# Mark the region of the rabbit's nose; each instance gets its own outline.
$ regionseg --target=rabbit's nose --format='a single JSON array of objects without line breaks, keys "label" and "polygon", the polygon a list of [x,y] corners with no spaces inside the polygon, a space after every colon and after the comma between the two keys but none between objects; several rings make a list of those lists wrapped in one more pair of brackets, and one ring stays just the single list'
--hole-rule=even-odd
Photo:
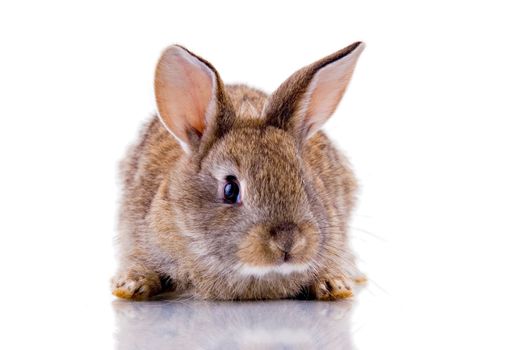
[{"label": "rabbit's nose", "polygon": [[274,243],[275,243],[276,247],[284,253],[284,261],[287,261],[290,257],[290,253],[293,249],[298,235],[298,227],[295,223],[285,222],[274,226],[270,230],[270,234]]}]

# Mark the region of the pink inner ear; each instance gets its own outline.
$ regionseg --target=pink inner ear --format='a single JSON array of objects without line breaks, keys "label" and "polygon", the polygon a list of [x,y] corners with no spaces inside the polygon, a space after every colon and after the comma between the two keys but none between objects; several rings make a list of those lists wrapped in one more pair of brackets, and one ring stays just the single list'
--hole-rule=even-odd
[{"label": "pink inner ear", "polygon": [[353,55],[349,55],[322,68],[317,72],[310,84],[308,93],[310,98],[305,101],[307,105],[307,109],[304,122],[307,130],[311,134],[320,128],[334,112],[341,99],[353,73],[357,59]]},{"label": "pink inner ear", "polygon": [[157,104],[160,116],[169,130],[183,142],[188,142],[187,130],[191,128],[202,134],[206,125],[206,117],[215,88],[215,76],[212,70],[205,64],[182,48],[174,45],[166,50],[159,61],[156,73],[155,88]]}]

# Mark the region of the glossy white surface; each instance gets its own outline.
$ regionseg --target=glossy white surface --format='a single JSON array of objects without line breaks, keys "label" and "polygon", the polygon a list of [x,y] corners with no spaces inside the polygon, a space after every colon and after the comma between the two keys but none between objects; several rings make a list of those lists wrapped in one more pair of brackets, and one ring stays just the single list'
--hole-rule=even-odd
[{"label": "glossy white surface", "polygon": [[159,301],[143,303],[136,303],[121,301],[114,301],[112,306],[116,316],[116,348],[123,350],[141,348],[158,349],[294,349],[354,349],[351,328],[351,302],[328,303],[324,302],[294,301],[242,302]]}]

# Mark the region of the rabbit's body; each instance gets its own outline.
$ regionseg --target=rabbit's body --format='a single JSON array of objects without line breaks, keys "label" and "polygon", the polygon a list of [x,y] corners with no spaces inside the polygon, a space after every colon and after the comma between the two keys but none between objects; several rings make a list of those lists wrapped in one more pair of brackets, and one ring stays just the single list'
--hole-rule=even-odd
[{"label": "rabbit's body", "polygon": [[[351,296],[352,280],[357,274],[346,233],[357,184],[347,161],[322,132],[317,130],[307,137],[297,137],[304,129],[288,129],[280,124],[279,114],[271,111],[282,107],[283,93],[270,96],[242,85],[223,86],[217,75],[213,112],[229,127],[221,129],[221,121],[211,130],[208,118],[204,132],[196,134],[184,134],[168,120],[155,117],[145,127],[137,144],[131,147],[120,168],[124,192],[120,215],[119,240],[121,251],[121,268],[114,280],[114,294],[120,297],[138,299],[150,297],[164,291],[212,299],[265,299],[294,297],[305,292],[321,299],[331,299]],[[221,196],[233,177],[240,191],[235,202],[228,202]],[[183,63],[188,64],[195,56],[188,56]]]}]

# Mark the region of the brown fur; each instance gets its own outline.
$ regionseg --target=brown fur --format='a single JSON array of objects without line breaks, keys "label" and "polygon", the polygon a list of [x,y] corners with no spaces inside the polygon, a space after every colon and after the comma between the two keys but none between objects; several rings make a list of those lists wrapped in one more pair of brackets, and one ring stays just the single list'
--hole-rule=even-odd
[{"label": "brown fur", "polygon": [[[304,96],[308,83],[319,69],[355,50],[355,44],[296,73],[271,96],[243,85],[224,86],[214,68],[204,60],[217,77],[217,114],[203,133],[187,130],[192,151],[187,153],[156,117],[146,124],[137,144],[131,147],[121,166],[124,193],[121,207],[119,231],[120,269],[113,281],[113,293],[120,298],[143,299],[168,290],[209,299],[267,299],[293,297],[305,292],[319,299],[337,299],[351,296],[352,278],[359,278],[348,243],[347,227],[354,200],[356,182],[347,161],[321,130],[306,138],[307,131],[299,118],[297,104]],[[219,198],[221,175],[237,175],[243,189],[242,204],[226,205]],[[282,264],[285,249],[285,262],[298,264],[309,263],[308,270],[285,274],[270,272],[262,276],[241,274],[240,269],[244,263],[258,268]]]}]

